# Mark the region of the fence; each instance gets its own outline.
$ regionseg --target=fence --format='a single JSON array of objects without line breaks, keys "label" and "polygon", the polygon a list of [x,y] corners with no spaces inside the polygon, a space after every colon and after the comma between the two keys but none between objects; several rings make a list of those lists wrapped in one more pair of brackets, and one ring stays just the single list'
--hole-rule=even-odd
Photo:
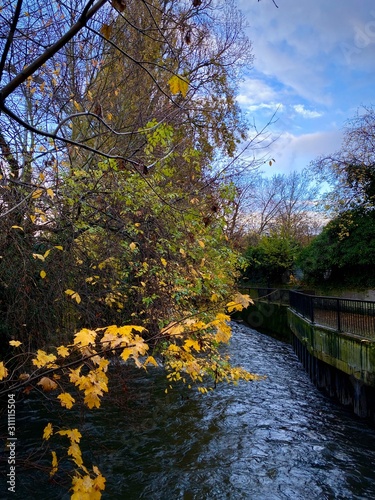
[{"label": "fence", "polygon": [[340,332],[357,335],[363,338],[375,340],[375,302],[352,299],[318,296],[286,289],[268,288],[260,288],[246,287],[245,289],[253,299],[258,299],[263,301],[274,302],[286,305],[313,323],[328,327]]},{"label": "fence", "polygon": [[332,297],[327,297],[308,295],[294,291],[290,291],[290,307],[297,312],[314,323],[329,327],[341,332],[358,335],[364,338],[375,339],[375,302]]}]

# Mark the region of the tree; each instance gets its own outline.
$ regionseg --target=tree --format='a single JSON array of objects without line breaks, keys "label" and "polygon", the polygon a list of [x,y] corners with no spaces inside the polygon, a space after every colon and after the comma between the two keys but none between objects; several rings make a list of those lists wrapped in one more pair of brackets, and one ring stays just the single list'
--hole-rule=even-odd
[{"label": "tree", "polygon": [[315,238],[308,247],[303,250],[300,257],[300,264],[304,274],[304,280],[310,284],[321,286],[370,287],[374,286],[375,228],[375,216],[373,211],[367,211],[363,209],[345,211],[329,222],[320,235]]},{"label": "tree", "polygon": [[358,110],[354,118],[348,121],[344,133],[343,143],[340,151],[328,156],[319,157],[313,163],[315,170],[324,180],[328,182],[332,189],[328,198],[328,203],[337,212],[344,211],[357,207],[373,207],[375,200],[375,110],[371,105]]},{"label": "tree", "polygon": [[289,236],[277,233],[272,233],[268,235],[261,236],[259,242],[255,245],[250,245],[245,252],[244,256],[247,266],[242,277],[254,283],[270,286],[277,286],[289,284],[296,270],[296,264],[301,250],[301,246],[296,240]]},{"label": "tree", "polygon": [[[2,130],[3,172],[4,196],[1,216],[4,254],[2,279],[7,329],[10,335],[26,328],[33,341],[51,331],[51,317],[56,320],[55,329],[66,329],[59,322],[64,309],[64,290],[93,277],[90,266],[100,264],[121,252],[121,238],[131,244],[133,235],[125,230],[132,223],[139,204],[129,199],[133,193],[151,192],[167,205],[165,190],[176,188],[173,205],[177,219],[196,196],[201,200],[199,213],[206,224],[217,217],[214,210],[221,197],[215,186],[206,182],[215,149],[231,154],[244,129],[235,101],[233,87],[239,66],[251,60],[250,46],[243,34],[241,16],[230,1],[219,11],[189,2],[182,9],[179,2],[128,2],[125,10],[117,3],[118,12],[102,2],[84,4],[73,0],[63,5],[10,4],[0,13],[4,38],[2,57]],[[88,326],[99,317],[103,323],[109,314],[82,305],[78,315]],[[85,271],[79,263],[89,240],[92,246],[95,238],[97,247],[103,250],[94,263],[87,259]],[[41,259],[32,255],[42,255],[51,247],[62,247],[64,252],[55,251],[41,270]],[[118,277],[112,268],[111,285],[108,281],[110,272],[108,265],[103,287],[114,287]],[[100,301],[105,301],[106,290],[92,294]],[[90,287],[81,285],[82,297],[88,297]],[[40,315],[41,307],[57,314]],[[39,277],[42,271],[48,271],[47,279]],[[29,310],[38,312],[31,321]],[[21,296],[16,283],[23,283]],[[71,331],[73,325],[69,319],[66,328]],[[171,164],[178,158],[178,169]],[[15,270],[7,263],[12,259]],[[128,192],[127,200],[121,192]],[[203,43],[207,37],[212,43]]]},{"label": "tree", "polygon": [[275,232],[305,244],[317,231],[321,224],[319,212],[319,190],[318,186],[306,170],[300,173],[294,172],[288,175],[281,174],[268,178],[257,174],[254,179],[250,179],[247,190],[247,212],[243,216],[249,237],[255,242],[261,236]]},{"label": "tree", "polygon": [[[245,128],[234,100],[237,69],[246,62],[249,45],[242,33],[242,19],[229,1],[218,12],[210,2],[150,1],[113,2],[116,11],[105,2],[71,0],[63,4],[23,1],[7,4],[0,12],[1,47],[0,66],[1,150],[2,154],[1,241],[2,264],[0,270],[2,309],[7,349],[0,365],[1,393],[40,389],[68,411],[75,404],[97,409],[108,388],[108,360],[114,356],[145,369],[163,359],[171,386],[182,381],[203,391],[221,381],[253,380],[248,372],[230,365],[219,346],[230,339],[229,313],[247,306],[250,299],[235,294],[236,256],[225,238],[227,190],[211,172],[211,164],[217,153],[232,156]],[[94,465],[90,471],[83,463],[78,429],[55,429],[49,423],[44,430],[44,440],[57,433],[69,440],[68,454],[76,469],[73,478],[73,498],[100,498],[105,479]],[[57,471],[59,459],[52,451],[52,475]]]}]

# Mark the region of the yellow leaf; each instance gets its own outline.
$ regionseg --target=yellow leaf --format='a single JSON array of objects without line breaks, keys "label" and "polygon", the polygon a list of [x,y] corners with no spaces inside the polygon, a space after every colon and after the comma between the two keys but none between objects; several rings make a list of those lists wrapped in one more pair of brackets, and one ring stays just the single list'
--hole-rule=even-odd
[{"label": "yellow leaf", "polygon": [[79,304],[81,302],[81,298],[79,294],[76,292],[72,290],[68,289],[69,290],[65,290],[65,294],[69,295],[72,299],[77,300],[75,301]]},{"label": "yellow leaf", "polygon": [[37,356],[36,358],[32,360],[32,364],[36,367],[41,368],[51,363],[57,359],[55,355],[51,354],[48,355],[45,351],[41,350],[37,350]]},{"label": "yellow leaf", "polygon": [[160,259],[163,266],[166,267],[167,265],[167,261],[163,258]]},{"label": "yellow leaf", "polygon": [[78,345],[85,346],[94,344],[97,336],[97,332],[84,328],[75,334],[74,339],[74,345]]},{"label": "yellow leaf", "polygon": [[[43,182],[45,178],[45,175],[42,173],[39,174],[39,179]],[[43,151],[46,149],[41,146],[43,149],[42,149]]]},{"label": "yellow leaf", "polygon": [[43,255],[34,253],[32,255],[34,259],[38,259],[44,261],[45,259]]},{"label": "yellow leaf", "polygon": [[211,296],[210,300],[213,302],[217,302],[219,300],[219,296],[215,293],[214,292]]},{"label": "yellow leaf", "polygon": [[53,428],[51,423],[48,423],[46,427],[44,428],[43,435],[43,439],[48,440],[53,433]]},{"label": "yellow leaf", "polygon": [[83,109],[82,108],[81,106],[77,101],[73,100],[73,104],[76,110],[79,112]]},{"label": "yellow leaf", "polygon": [[11,228],[16,229],[18,229],[24,231],[24,229],[20,226],[15,225],[11,226]]},{"label": "yellow leaf", "polygon": [[57,250],[63,251],[63,247],[61,246],[56,246],[53,248],[59,249]]},{"label": "yellow leaf", "polygon": [[36,216],[34,215],[29,215],[30,219],[32,222],[33,224],[35,222],[36,218]]},{"label": "yellow leaf", "polygon": [[181,247],[179,251],[181,255],[185,258],[186,257],[186,253],[184,249],[182,248]]},{"label": "yellow leaf", "polygon": [[253,304],[253,300],[251,299],[249,295],[243,295],[239,293],[237,293],[233,301],[229,302],[226,306],[227,306],[228,312],[238,311],[242,311],[243,309],[248,307],[251,304]]},{"label": "yellow leaf", "polygon": [[51,250],[49,249],[44,253],[43,257],[46,258],[47,258]]},{"label": "yellow leaf", "polygon": [[46,191],[48,196],[52,199],[53,199],[55,195],[53,190],[50,188],[49,187]]},{"label": "yellow leaf", "polygon": [[143,366],[147,366],[148,364],[152,364],[157,367],[159,366],[157,362],[154,358],[153,356],[148,356],[146,360],[145,361]]},{"label": "yellow leaf", "polygon": [[78,429],[74,428],[75,429],[67,429],[58,431],[57,434],[64,436],[65,435],[69,438],[71,442],[79,443],[82,436]]},{"label": "yellow leaf", "polygon": [[66,409],[71,409],[75,400],[69,393],[63,393],[57,396],[61,403],[61,406],[68,408]]},{"label": "yellow leaf", "polygon": [[203,241],[201,240],[198,241],[198,242],[201,247],[201,248],[205,248],[205,245]]},{"label": "yellow leaf", "polygon": [[83,364],[76,369],[70,369],[70,373],[69,378],[72,383],[77,384],[81,378],[80,372],[82,368]]},{"label": "yellow leaf", "polygon": [[169,79],[168,83],[172,94],[176,94],[181,93],[181,95],[185,98],[188,91],[189,85],[189,83],[187,79],[178,75],[174,75]]},{"label": "yellow leaf", "polygon": [[1,380],[6,377],[7,377],[8,373],[8,371],[3,362],[0,362],[0,380]]},{"label": "yellow leaf", "polygon": [[47,392],[51,391],[57,388],[57,384],[51,379],[47,377],[42,377],[40,381],[36,384],[39,386],[41,386],[44,391]]},{"label": "yellow leaf", "polygon": [[88,407],[90,409],[95,408],[93,407],[99,408],[101,403],[98,394],[97,394],[93,392],[90,392],[85,394],[84,402]]},{"label": "yellow leaf", "polygon": [[39,188],[35,190],[32,194],[32,199],[37,199],[41,197],[43,193],[43,190]]},{"label": "yellow leaf", "polygon": [[133,242],[129,244],[129,247],[133,252],[137,247],[136,243]]},{"label": "yellow leaf", "polygon": [[185,341],[183,348],[188,352],[190,352],[191,348],[195,349],[196,351],[200,351],[201,349],[201,348],[198,342],[192,339],[189,339]]},{"label": "yellow leaf", "polygon": [[14,340],[10,341],[9,340],[9,345],[16,347],[19,347],[22,343],[22,342]]},{"label": "yellow leaf", "polygon": [[58,355],[64,358],[68,356],[70,351],[69,350],[67,347],[63,346],[58,346],[57,349]]},{"label": "yellow leaf", "polygon": [[81,302],[81,298],[79,294],[76,292],[70,297],[73,299],[75,299],[78,304]]},{"label": "yellow leaf", "polygon": [[[98,472],[95,471],[95,467],[94,465],[93,470],[97,475],[97,476],[94,480],[94,489],[99,490],[104,490],[105,488],[105,484],[106,480],[101,474],[99,470],[98,471]],[[98,498],[100,498],[99,496]]]},{"label": "yellow leaf", "polygon": [[161,334],[168,335],[181,336],[181,335],[184,331],[184,327],[179,323],[175,322],[171,322],[165,327],[161,330]]},{"label": "yellow leaf", "polygon": [[57,456],[55,451],[52,451],[52,468],[50,472],[50,476],[52,477],[57,471],[58,469],[58,465]]},{"label": "yellow leaf", "polygon": [[43,270],[41,270],[40,273],[41,278],[44,279],[46,276],[46,272]]},{"label": "yellow leaf", "polygon": [[122,357],[123,361],[127,361],[127,360],[133,353],[133,349],[128,347],[124,349],[121,354],[121,359]]}]

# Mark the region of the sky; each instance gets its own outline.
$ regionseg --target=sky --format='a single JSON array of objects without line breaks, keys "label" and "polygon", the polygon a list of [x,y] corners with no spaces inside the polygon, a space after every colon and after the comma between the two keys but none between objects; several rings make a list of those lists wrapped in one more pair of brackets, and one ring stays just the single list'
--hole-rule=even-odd
[{"label": "sky", "polygon": [[236,0],[248,24],[247,33],[252,43],[254,60],[252,69],[247,72],[239,88],[238,101],[245,114],[260,129],[276,114],[274,123],[268,127],[269,138],[276,139],[272,144],[269,153],[275,160],[271,167],[266,163],[263,169],[269,175],[295,171],[299,172],[318,156],[339,151],[347,119],[353,118],[362,106],[375,105],[375,1],[369,0],[275,0],[278,8],[269,0]]}]

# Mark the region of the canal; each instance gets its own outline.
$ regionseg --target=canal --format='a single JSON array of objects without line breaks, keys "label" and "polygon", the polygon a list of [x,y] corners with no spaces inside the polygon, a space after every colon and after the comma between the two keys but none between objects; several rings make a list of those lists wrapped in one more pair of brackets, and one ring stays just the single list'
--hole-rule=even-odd
[{"label": "canal", "polygon": [[[222,385],[204,397],[187,390],[164,394],[165,380],[161,374],[133,374],[133,380],[125,382],[121,390],[127,393],[127,402],[123,405],[119,399],[109,402],[98,411],[82,417],[82,432],[87,436],[85,460],[96,464],[107,479],[107,486],[102,499],[137,500],[205,500],[262,500],[371,499],[375,498],[375,431],[324,395],[313,386],[290,346],[240,324],[233,324],[233,338],[229,348],[233,363],[241,365],[253,372],[268,375],[265,380],[231,386]],[[48,480],[48,472],[29,470],[19,466],[17,472],[17,494],[8,497],[32,500],[68,499],[66,483],[56,484]],[[29,456],[47,422],[58,418],[55,414],[44,415],[41,420],[36,401],[26,399],[19,410],[17,426],[19,433],[18,447],[29,451]]]}]

